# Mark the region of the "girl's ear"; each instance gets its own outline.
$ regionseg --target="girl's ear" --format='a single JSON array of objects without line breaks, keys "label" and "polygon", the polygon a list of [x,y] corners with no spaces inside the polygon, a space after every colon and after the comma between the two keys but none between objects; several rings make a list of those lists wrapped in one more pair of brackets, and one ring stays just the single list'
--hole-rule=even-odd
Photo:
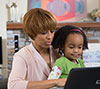
[{"label": "girl's ear", "polygon": [[63,52],[65,48],[65,45],[64,43],[61,49]]},{"label": "girl's ear", "polygon": [[63,51],[64,50],[64,46],[61,50]]}]

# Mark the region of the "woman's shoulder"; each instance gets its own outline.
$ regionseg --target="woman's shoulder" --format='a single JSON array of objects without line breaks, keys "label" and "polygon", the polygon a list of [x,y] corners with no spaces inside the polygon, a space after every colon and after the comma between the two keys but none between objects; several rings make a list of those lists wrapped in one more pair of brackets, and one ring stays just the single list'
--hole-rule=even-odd
[{"label": "woman's shoulder", "polygon": [[27,54],[31,52],[30,46],[32,45],[28,45],[22,48],[17,52],[16,51],[15,56],[19,55],[25,57],[23,56],[29,55]]}]

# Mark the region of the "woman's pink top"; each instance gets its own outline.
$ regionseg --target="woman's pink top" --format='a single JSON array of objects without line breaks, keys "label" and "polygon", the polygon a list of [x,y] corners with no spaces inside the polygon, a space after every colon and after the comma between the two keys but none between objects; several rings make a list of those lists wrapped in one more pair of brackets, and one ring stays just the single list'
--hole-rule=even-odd
[{"label": "woman's pink top", "polygon": [[[8,81],[8,89],[26,89],[27,87],[28,81],[34,81],[45,80],[47,79],[50,72],[50,69],[45,61],[42,57],[36,50],[33,46],[32,44],[29,45],[23,48],[16,53],[15,53],[13,62],[12,67],[11,73],[10,73]],[[53,51],[52,52],[52,47],[50,47],[50,54],[52,67],[54,63],[56,58],[55,57]]]}]

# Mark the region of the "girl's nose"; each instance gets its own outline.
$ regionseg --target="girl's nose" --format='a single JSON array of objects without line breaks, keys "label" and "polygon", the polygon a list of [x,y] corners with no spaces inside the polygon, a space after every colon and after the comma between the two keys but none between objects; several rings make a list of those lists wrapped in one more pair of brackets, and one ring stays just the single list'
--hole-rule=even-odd
[{"label": "girl's nose", "polygon": [[74,48],[74,52],[78,52],[78,48]]}]

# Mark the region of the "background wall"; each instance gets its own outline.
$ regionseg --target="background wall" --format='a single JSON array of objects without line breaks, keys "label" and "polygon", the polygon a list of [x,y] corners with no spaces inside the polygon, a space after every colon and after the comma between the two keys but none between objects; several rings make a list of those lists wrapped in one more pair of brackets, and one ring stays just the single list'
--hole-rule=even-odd
[{"label": "background wall", "polygon": [[[28,4],[28,0],[2,0],[2,4],[4,2],[3,6],[4,4],[5,8],[7,3],[8,4],[10,2],[15,2],[17,4],[18,8],[18,14],[19,18],[23,16],[27,10]],[[98,8],[100,8],[100,0],[86,0],[87,2],[87,13],[90,13],[93,9]],[[6,15],[9,15],[8,14],[6,11]],[[7,20],[8,20],[8,16],[7,16]],[[7,10],[7,8],[5,9]],[[1,5],[0,4],[0,6],[1,6]],[[3,13],[4,13],[4,12],[3,11]]]},{"label": "background wall", "polygon": [[[3,65],[0,65],[0,67],[2,66],[3,70],[2,68],[2,72],[0,68],[0,74],[2,73],[4,76],[5,77],[7,77],[7,62],[6,57],[7,59],[7,55],[6,48],[7,50],[6,46],[7,48],[6,41],[7,37],[6,32],[6,25],[7,15],[5,6],[6,0],[0,0],[0,35],[2,36],[3,42]],[[0,48],[0,50],[1,50],[1,49]]]},{"label": "background wall", "polygon": [[[1,68],[2,66],[2,71],[0,68],[0,75],[3,75],[3,77],[7,77],[8,76],[7,69],[7,34],[6,27],[6,23],[8,20],[8,15],[6,5],[10,0],[5,0],[0,0],[0,36],[2,36],[3,42],[3,65],[0,65]],[[20,8],[19,11],[19,15],[21,15],[27,11],[27,0],[11,0],[12,1],[17,3],[19,8]]]},{"label": "background wall", "polygon": [[93,9],[98,8],[100,8],[100,0],[86,0],[87,2],[87,12],[90,13]]},{"label": "background wall", "polygon": [[[7,47],[6,43],[7,45],[7,34],[6,27],[6,23],[8,20],[8,12],[6,11],[8,11],[6,7],[6,3],[7,4],[10,2],[8,1],[16,2],[16,3],[18,6],[18,14],[19,18],[23,16],[26,12],[27,10],[28,0],[0,0],[0,34],[3,38],[3,61],[4,61],[3,65],[0,65],[0,66],[5,67],[5,68],[2,72],[0,68],[0,74],[3,73],[4,77],[7,77],[7,67],[6,69],[7,65],[7,59],[6,61],[7,57],[7,48],[5,47]],[[87,0],[87,12],[90,13],[93,9],[98,8],[100,8],[100,0]]]},{"label": "background wall", "polygon": [[[22,17],[24,15],[28,8],[28,0],[4,0],[1,2],[6,1],[5,7],[7,3],[11,2],[15,2],[17,4],[18,8],[18,16],[19,20],[21,16]],[[87,2],[87,13],[90,13],[93,9],[98,8],[100,8],[100,0],[86,0]],[[8,21],[8,18],[7,19]]]}]

